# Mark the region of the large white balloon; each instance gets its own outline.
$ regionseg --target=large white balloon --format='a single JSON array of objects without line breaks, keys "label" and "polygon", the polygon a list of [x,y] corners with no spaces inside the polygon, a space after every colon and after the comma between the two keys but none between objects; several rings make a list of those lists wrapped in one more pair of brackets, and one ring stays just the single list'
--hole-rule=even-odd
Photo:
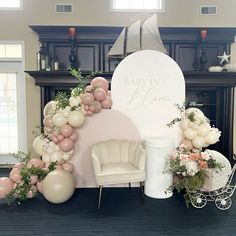
[{"label": "large white balloon", "polygon": [[51,172],[44,178],[44,179],[42,183],[44,197],[50,202],[58,204],[58,203],[62,203],[66,201],[73,195],[75,188],[75,181],[73,175],[67,171],[63,170],[55,170]]},{"label": "large white balloon", "polygon": [[67,119],[61,114],[56,114],[53,116],[53,120],[52,120],[55,126],[60,127],[66,124],[67,123]]},{"label": "large white balloon", "polygon": [[68,122],[72,127],[77,128],[83,125],[85,121],[85,117],[81,111],[75,111],[77,110],[73,111],[72,111],[69,116],[68,118]]},{"label": "large white balloon", "polygon": [[205,142],[209,144],[214,144],[218,141],[218,137],[215,133],[211,132],[205,137]]},{"label": "large white balloon", "polygon": [[207,123],[205,124],[203,124],[198,127],[197,132],[198,136],[203,136],[203,137],[207,135],[210,131],[210,127],[211,128],[209,124]]},{"label": "large white balloon", "polygon": [[34,139],[33,144],[33,148],[36,153],[41,156],[45,153],[44,148],[45,150],[45,146],[47,145],[48,140],[41,137],[42,136],[38,136]]},{"label": "large white balloon", "polygon": [[192,140],[197,134],[198,133],[194,130],[190,128],[189,128],[185,130],[184,133],[184,137],[189,140]]},{"label": "large white balloon", "polygon": [[55,101],[51,101],[49,102],[45,105],[43,113],[45,118],[47,115],[53,114],[56,110],[57,102]]},{"label": "large white balloon", "polygon": [[195,148],[202,148],[205,144],[205,138],[200,136],[197,136],[193,138],[192,143]]},{"label": "large white balloon", "polygon": [[80,97],[70,97],[69,102],[70,107],[77,107],[81,102],[81,101]]},{"label": "large white balloon", "polygon": [[184,130],[188,129],[189,127],[190,120],[189,119],[185,119],[181,121],[180,124],[181,129]]},{"label": "large white balloon", "polygon": [[62,153],[60,151],[56,151],[51,154],[50,155],[50,161],[52,162],[56,162],[60,163],[63,159]]}]

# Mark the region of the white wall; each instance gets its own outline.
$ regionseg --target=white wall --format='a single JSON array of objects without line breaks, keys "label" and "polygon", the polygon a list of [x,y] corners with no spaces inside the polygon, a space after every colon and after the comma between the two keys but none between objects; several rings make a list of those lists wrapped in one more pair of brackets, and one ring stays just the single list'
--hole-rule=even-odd
[{"label": "white wall", "polygon": [[[123,26],[127,24],[140,13],[123,13],[109,12],[109,0],[32,0],[23,0],[24,5],[22,11],[0,11],[0,40],[21,40],[25,41],[26,66],[25,70],[36,70],[36,53],[38,49],[38,39],[36,34],[30,30],[29,25],[77,25],[100,26]],[[200,27],[236,27],[236,19],[235,14],[236,4],[236,0],[200,0],[196,1],[192,0],[166,0],[166,12],[158,14],[159,22],[159,26]],[[26,74],[27,98],[28,142],[30,148],[33,140],[32,131],[40,122],[40,95],[39,88],[33,85],[35,81]],[[202,4],[216,4],[218,7],[218,16],[200,16],[198,7]],[[74,9],[73,14],[67,14],[61,15],[55,13],[54,8],[55,3],[73,3]]]}]

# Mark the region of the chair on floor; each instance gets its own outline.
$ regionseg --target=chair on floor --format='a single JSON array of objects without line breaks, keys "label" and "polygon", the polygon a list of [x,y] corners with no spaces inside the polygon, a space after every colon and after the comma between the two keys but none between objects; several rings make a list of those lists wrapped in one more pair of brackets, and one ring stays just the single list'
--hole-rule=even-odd
[{"label": "chair on floor", "polygon": [[111,139],[113,140],[104,141],[96,144],[92,146],[91,154],[92,164],[96,181],[96,183],[99,187],[98,210],[99,210],[101,206],[102,186],[107,185],[129,183],[129,187],[131,187],[131,183],[139,182],[142,196],[142,202],[144,199],[143,184],[145,177],[146,153],[141,144],[133,142],[126,140],[119,140]]}]

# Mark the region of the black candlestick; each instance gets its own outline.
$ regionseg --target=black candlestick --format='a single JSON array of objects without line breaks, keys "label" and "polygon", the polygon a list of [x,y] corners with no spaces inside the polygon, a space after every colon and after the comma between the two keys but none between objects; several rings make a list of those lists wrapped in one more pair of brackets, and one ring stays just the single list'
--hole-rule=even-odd
[{"label": "black candlestick", "polygon": [[206,71],[208,70],[205,66],[207,62],[207,59],[205,46],[205,42],[206,41],[202,40],[200,52],[200,57],[199,61],[200,63],[199,67],[199,71]]}]

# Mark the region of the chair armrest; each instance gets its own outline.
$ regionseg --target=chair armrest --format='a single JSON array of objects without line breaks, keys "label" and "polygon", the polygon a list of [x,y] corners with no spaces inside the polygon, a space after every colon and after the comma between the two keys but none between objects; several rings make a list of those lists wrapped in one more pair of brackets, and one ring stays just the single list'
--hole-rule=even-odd
[{"label": "chair armrest", "polygon": [[138,152],[139,153],[135,156],[133,156],[132,162],[135,167],[140,170],[145,171],[146,167],[146,152],[140,145]]},{"label": "chair armrest", "polygon": [[101,164],[99,159],[97,155],[93,152],[91,154],[92,164],[94,171],[95,175],[99,175],[97,174],[101,173]]}]

